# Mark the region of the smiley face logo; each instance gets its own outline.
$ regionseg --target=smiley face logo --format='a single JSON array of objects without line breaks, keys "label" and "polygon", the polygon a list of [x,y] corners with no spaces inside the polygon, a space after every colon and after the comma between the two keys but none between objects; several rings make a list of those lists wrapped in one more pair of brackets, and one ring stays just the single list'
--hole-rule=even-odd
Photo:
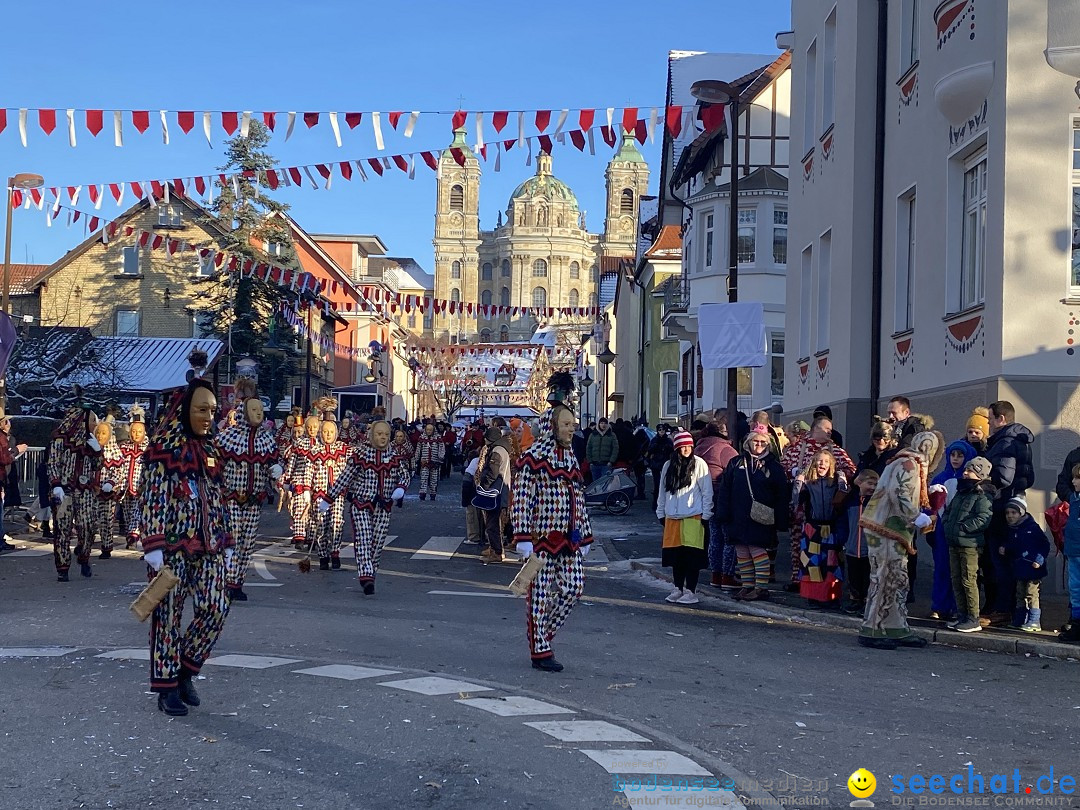
[{"label": "smiley face logo", "polygon": [[876,791],[876,779],[872,773],[865,768],[861,768],[850,775],[847,783],[849,791],[854,797],[862,799],[870,796]]}]

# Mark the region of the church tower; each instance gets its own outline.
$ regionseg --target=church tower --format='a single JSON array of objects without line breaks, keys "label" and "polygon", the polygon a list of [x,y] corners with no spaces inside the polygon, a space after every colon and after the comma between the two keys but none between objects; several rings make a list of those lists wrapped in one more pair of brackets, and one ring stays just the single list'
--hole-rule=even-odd
[{"label": "church tower", "polygon": [[604,256],[632,257],[636,254],[636,239],[641,197],[647,193],[649,176],[648,165],[635,143],[633,131],[624,131],[619,150],[608,164],[605,174],[607,198],[604,233],[600,250]]},{"label": "church tower", "polygon": [[[434,237],[435,267],[434,298],[475,304],[479,299],[478,287],[479,277],[479,187],[481,171],[477,157],[466,143],[464,127],[455,130],[452,144],[443,151],[438,161],[437,194]],[[449,336],[452,343],[476,332],[476,312],[470,316],[460,311],[452,315],[448,311],[434,316],[434,333],[436,337]]]}]

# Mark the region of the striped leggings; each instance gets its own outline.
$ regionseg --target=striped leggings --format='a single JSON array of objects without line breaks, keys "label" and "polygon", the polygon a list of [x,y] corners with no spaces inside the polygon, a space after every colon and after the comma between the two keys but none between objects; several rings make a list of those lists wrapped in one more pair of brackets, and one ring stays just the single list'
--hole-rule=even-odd
[{"label": "striped leggings", "polygon": [[764,588],[769,584],[770,564],[768,555],[765,549],[761,547],[736,544],[735,548],[739,575],[742,586]]}]

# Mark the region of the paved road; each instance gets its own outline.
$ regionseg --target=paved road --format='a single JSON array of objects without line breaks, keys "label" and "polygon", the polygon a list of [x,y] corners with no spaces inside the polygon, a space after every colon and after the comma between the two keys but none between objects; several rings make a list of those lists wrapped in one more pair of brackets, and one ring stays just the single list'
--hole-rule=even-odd
[{"label": "paved road", "polygon": [[[1047,771],[1077,771],[1077,664],[943,648],[882,652],[860,649],[848,633],[665,605],[666,587],[622,564],[590,557],[586,597],[555,642],[566,671],[556,676],[530,669],[524,635],[523,603],[505,592],[515,566],[484,566],[460,539],[464,522],[451,486],[435,504],[411,499],[395,517],[376,596],[365,597],[349,571],[300,573],[286,546],[281,516],[266,514],[266,543],[248,589],[252,601],[235,606],[201,689],[204,705],[185,718],[167,719],[146,691],[145,644],[147,631],[126,610],[144,568],[134,554],[96,563],[93,579],[54,583],[49,556],[33,556],[35,549],[0,558],[0,670],[4,743],[0,766],[0,807],[38,808],[218,805],[271,807],[474,807],[587,808],[616,806],[765,806],[776,796],[795,806],[848,805],[847,775],[862,765],[879,775],[878,806],[889,803],[887,774],[966,772],[968,762],[983,773],[1021,771],[1025,781]],[[704,776],[735,781],[735,794],[716,789],[669,794],[618,789],[611,771],[631,779]],[[595,524],[607,547],[633,523],[598,515]],[[433,695],[407,690],[410,680],[429,676],[461,682],[435,684]]]}]

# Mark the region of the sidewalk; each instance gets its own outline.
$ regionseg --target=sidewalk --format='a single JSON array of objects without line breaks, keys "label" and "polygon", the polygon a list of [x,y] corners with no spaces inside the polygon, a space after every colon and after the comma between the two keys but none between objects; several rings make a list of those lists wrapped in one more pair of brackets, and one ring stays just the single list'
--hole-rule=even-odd
[{"label": "sidewalk", "polygon": [[[909,623],[918,634],[933,642],[961,648],[1039,656],[1064,660],[1080,660],[1080,645],[1058,642],[1056,630],[1067,618],[1067,597],[1058,593],[1043,593],[1042,600],[1044,632],[1033,633],[997,627],[985,628],[979,633],[965,634],[947,630],[945,621],[924,618],[930,611],[930,591],[933,575],[932,552],[924,542],[920,542],[919,563],[915,591],[915,602],[909,605]],[[703,609],[721,613],[745,615],[857,631],[862,617],[847,615],[835,610],[809,608],[806,601],[796,594],[784,592],[783,585],[789,580],[790,566],[787,535],[782,534],[776,564],[776,584],[769,586],[770,600],[766,602],[745,603],[732,598],[731,593],[708,584],[710,572],[703,569],[698,591]],[[670,570],[660,565],[660,528],[650,511],[648,498],[644,503],[636,501],[627,515],[617,518],[601,512],[590,513],[595,533],[609,551],[610,559],[629,561],[631,569],[643,572],[659,580],[671,582]]]}]

